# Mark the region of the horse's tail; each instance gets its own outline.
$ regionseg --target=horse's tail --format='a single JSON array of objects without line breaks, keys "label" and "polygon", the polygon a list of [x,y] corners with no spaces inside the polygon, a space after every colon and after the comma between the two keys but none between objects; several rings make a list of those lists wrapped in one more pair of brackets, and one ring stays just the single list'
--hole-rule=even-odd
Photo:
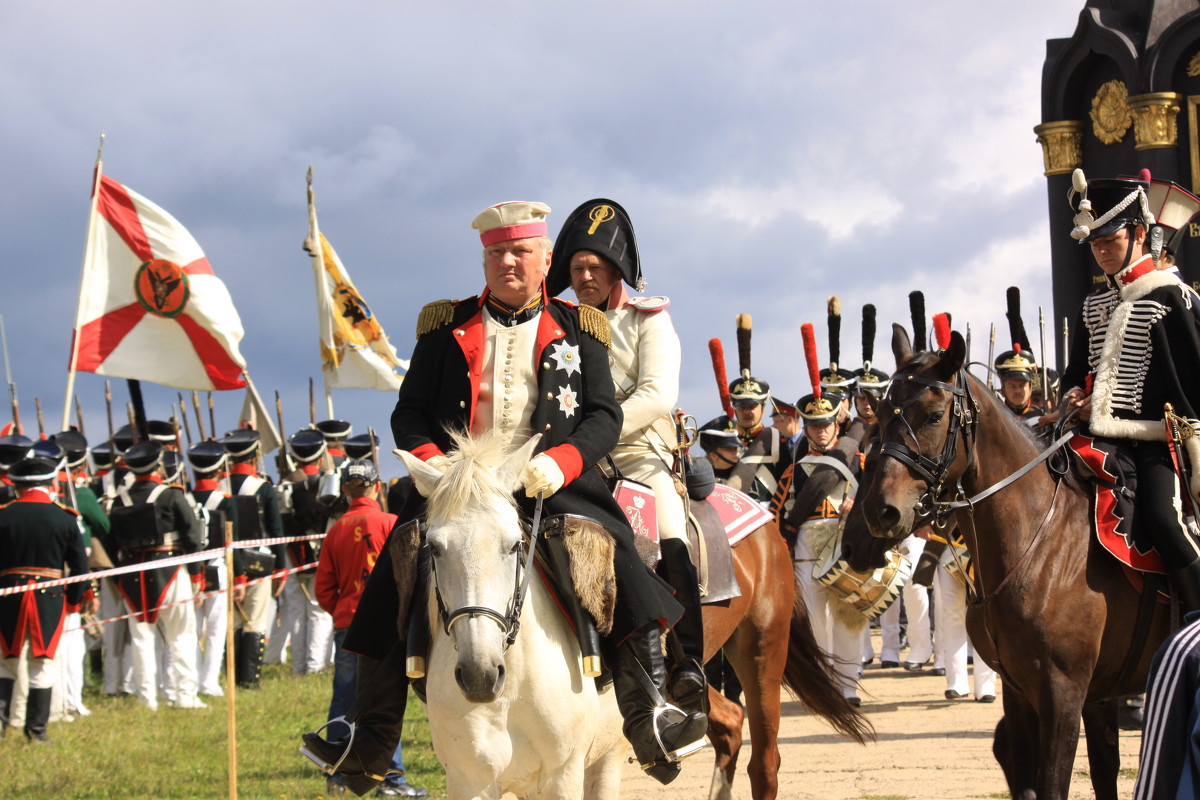
[{"label": "horse's tail", "polygon": [[875,732],[872,724],[843,696],[840,677],[834,669],[832,659],[816,640],[809,621],[809,614],[801,592],[797,590],[790,622],[789,643],[783,678],[784,685],[795,695],[810,712],[822,718],[840,733],[862,744],[875,739]]}]

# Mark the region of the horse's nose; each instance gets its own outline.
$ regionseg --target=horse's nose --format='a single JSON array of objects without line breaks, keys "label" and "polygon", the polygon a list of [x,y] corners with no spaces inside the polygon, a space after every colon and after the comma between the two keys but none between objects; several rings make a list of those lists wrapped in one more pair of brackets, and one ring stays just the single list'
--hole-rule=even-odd
[{"label": "horse's nose", "polygon": [[465,668],[461,665],[456,666],[454,674],[456,680],[467,701],[475,703],[489,703],[494,701],[502,691],[505,678],[505,666],[501,663],[488,670]]},{"label": "horse's nose", "polygon": [[[877,535],[886,535],[894,531],[900,524],[902,515],[898,508],[889,504],[882,504],[878,512],[879,527]],[[872,529],[872,534],[876,533],[876,529]]]}]

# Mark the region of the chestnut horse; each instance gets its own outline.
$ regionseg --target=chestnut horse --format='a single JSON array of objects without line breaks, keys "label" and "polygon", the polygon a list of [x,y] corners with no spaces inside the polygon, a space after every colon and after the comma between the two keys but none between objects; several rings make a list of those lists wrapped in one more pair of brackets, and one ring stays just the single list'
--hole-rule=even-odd
[{"label": "chestnut horse", "polygon": [[[815,639],[801,593],[795,591],[793,566],[788,547],[772,521],[747,536],[733,548],[734,564],[741,595],[724,605],[703,606],[706,661],[722,648],[743,687],[745,708],[750,720],[751,758],[747,768],[754,800],[776,798],[780,760],[777,737],[780,720],[781,682],[795,693],[809,711],[826,720],[837,731],[861,744],[873,734],[869,722],[843,697],[838,676]],[[743,709],[710,688],[709,736],[717,758],[709,800],[728,800],[742,742]]]},{"label": "chestnut horse", "polygon": [[1142,639],[1137,635],[1140,597],[1116,559],[1105,552],[1091,531],[1088,493],[1069,479],[1058,480],[1043,463],[986,498],[975,498],[1036,459],[1043,448],[1023,425],[965,367],[965,341],[955,332],[946,351],[914,353],[904,328],[894,325],[893,348],[899,367],[878,410],[881,444],[879,460],[855,507],[863,516],[848,523],[843,552],[855,570],[882,564],[883,553],[932,516],[948,523],[951,512],[963,532],[975,567],[975,598],[967,610],[967,627],[977,654],[998,670],[1004,680],[1003,715],[995,730],[993,751],[1003,770],[1013,798],[1047,800],[1067,799],[1082,713],[1094,793],[1101,800],[1115,799],[1119,761],[1114,698],[1143,691],[1152,654],[1170,631],[1169,607],[1159,604],[1147,613],[1149,630]]}]

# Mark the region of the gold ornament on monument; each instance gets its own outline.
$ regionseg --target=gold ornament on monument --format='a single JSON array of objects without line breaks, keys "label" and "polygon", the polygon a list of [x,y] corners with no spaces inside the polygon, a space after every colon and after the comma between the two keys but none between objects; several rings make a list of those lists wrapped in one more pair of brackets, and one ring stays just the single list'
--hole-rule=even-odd
[{"label": "gold ornament on monument", "polygon": [[1129,97],[1129,106],[1133,115],[1135,139],[1135,149],[1140,151],[1150,149],[1175,147],[1177,142],[1177,117],[1181,109],[1182,95],[1172,92],[1158,92]]},{"label": "gold ornament on monument", "polygon": [[1195,77],[1200,76],[1200,51],[1192,56],[1187,65],[1186,74],[1189,77]]},{"label": "gold ornament on monument", "polygon": [[1075,120],[1066,120],[1041,123],[1033,129],[1043,150],[1044,162],[1044,175],[1048,177],[1054,175],[1069,174],[1076,168],[1082,166],[1082,151],[1083,123]]},{"label": "gold ornament on monument", "polygon": [[1093,133],[1103,144],[1110,145],[1121,141],[1132,124],[1132,116],[1128,104],[1128,93],[1125,84],[1118,80],[1112,80],[1102,85],[1097,92],[1092,101],[1090,116],[1093,123]]}]

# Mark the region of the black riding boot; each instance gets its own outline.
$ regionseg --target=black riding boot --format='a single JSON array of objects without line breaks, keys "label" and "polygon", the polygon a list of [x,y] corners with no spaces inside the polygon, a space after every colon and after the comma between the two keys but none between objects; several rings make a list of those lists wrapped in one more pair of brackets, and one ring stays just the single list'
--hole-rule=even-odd
[{"label": "black riding boot", "polygon": [[408,680],[404,673],[406,648],[403,642],[393,647],[382,663],[360,656],[356,700],[345,716],[345,721],[353,727],[352,739],[335,742],[325,741],[317,732],[304,734],[302,752],[328,775],[338,774],[346,787],[359,796],[364,795],[385,779],[392,768],[392,757],[400,741],[407,698]]},{"label": "black riding boot", "polygon": [[11,701],[15,683],[13,679],[0,679],[0,736],[4,735],[10,723],[11,713]]},{"label": "black riding boot", "polygon": [[671,631],[678,642],[678,648],[672,648],[673,661],[668,682],[668,691],[675,703],[686,712],[708,712],[707,683],[702,666],[704,662],[704,627],[697,572],[684,542],[675,538],[661,542],[662,558],[658,568],[675,593],[676,600],[684,607],[684,614]]},{"label": "black riding boot", "polygon": [[244,689],[260,689],[261,670],[265,653],[265,634],[242,630],[239,635],[237,643],[241,645],[240,652],[236,654],[235,671],[236,682],[238,687]]},{"label": "black riding boot", "polygon": [[666,681],[660,642],[660,627],[652,623],[632,633],[618,649],[616,668],[614,672],[614,689],[619,709],[624,719],[623,731],[644,771],[663,784],[671,782],[680,772],[678,759],[693,752],[703,746],[703,737],[707,729],[707,716],[699,712],[687,714],[667,708],[662,697]]},{"label": "black riding boot", "polygon": [[44,744],[49,743],[46,731],[50,715],[51,697],[52,688],[32,689],[28,691],[24,732],[26,737],[33,742]]},{"label": "black riding boot", "polygon": [[1200,610],[1200,558],[1193,561],[1185,567],[1171,571],[1169,577],[1173,593],[1182,604],[1184,613]]}]

